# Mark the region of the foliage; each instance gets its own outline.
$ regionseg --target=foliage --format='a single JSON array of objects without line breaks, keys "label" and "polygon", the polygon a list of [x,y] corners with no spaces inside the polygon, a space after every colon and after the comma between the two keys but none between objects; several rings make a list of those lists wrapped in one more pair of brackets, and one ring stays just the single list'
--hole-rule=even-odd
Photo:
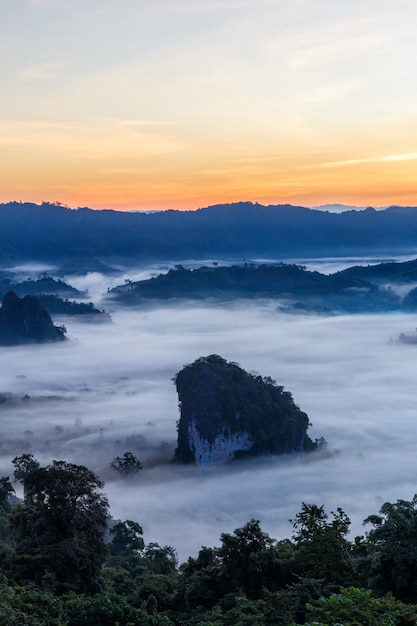
[{"label": "foliage", "polygon": [[67,622],[65,612],[63,607],[59,600],[53,594],[33,589],[27,589],[23,587],[12,587],[0,582],[0,624],[10,626],[66,626]]},{"label": "foliage", "polygon": [[246,525],[235,530],[233,534],[221,534],[222,547],[216,549],[204,547],[200,550],[197,559],[189,558],[187,562],[181,566],[181,574],[179,582],[179,605],[186,611],[195,610],[202,607],[213,608],[218,602],[225,611],[235,606],[236,599],[240,597],[255,600],[267,597],[271,598],[275,590],[284,588],[293,578],[291,574],[291,565],[293,553],[293,546],[289,540],[277,542],[261,529],[259,521],[251,519]]},{"label": "foliage", "polygon": [[15,491],[11,482],[10,481],[9,476],[4,476],[0,478],[0,505],[4,505],[3,506],[7,503],[10,496]]},{"label": "foliage", "polygon": [[24,499],[26,503],[30,502],[31,498],[30,488],[28,488],[28,478],[32,472],[40,468],[39,462],[34,458],[32,454],[26,453],[16,457],[11,461],[15,468],[14,473],[14,477],[15,481],[19,482],[23,485],[24,491]]},{"label": "foliage", "polygon": [[340,507],[336,513],[332,512],[332,520],[328,522],[328,516],[323,506],[313,505],[302,503],[302,508],[293,521],[294,532],[293,537],[296,547],[295,553],[296,569],[301,576],[325,580],[327,583],[342,584],[350,580],[353,573],[353,562],[351,554],[351,547],[347,537],[350,525],[350,519]]},{"label": "foliage", "polygon": [[374,527],[367,533],[365,570],[369,586],[379,594],[384,594],[390,591],[398,598],[406,602],[415,602],[417,597],[417,494],[411,501],[399,500],[395,503],[385,502],[380,510],[380,515],[371,515],[365,519],[364,524],[370,524]]},{"label": "foliage", "polygon": [[[125,551],[124,547],[115,555],[108,558],[103,572],[106,588],[121,594],[125,596],[133,606],[140,608],[146,606],[148,612],[157,610],[162,611],[173,607],[176,592],[178,572],[177,567],[177,557],[172,547],[162,547],[155,543],[151,543],[138,550],[134,549]],[[139,540],[144,541],[139,536]]]},{"label": "foliage", "polygon": [[15,507],[12,517],[12,526],[17,544],[16,554],[14,558],[15,574],[19,580],[30,580],[61,593],[70,589],[86,592],[96,592],[100,587],[100,571],[107,552],[103,537],[109,503],[99,490],[104,485],[94,473],[86,468],[61,461],[54,461],[50,466],[36,468],[26,476],[25,482],[30,498],[29,503]]},{"label": "foliage", "polygon": [[0,625],[11,626],[291,626],[303,624],[309,626],[416,626],[417,608],[415,591],[417,495],[411,502],[384,503],[379,515],[371,515],[364,522],[373,526],[365,538],[356,538],[354,545],[348,540],[350,520],[341,508],[328,515],[322,506],[304,503],[292,522],[294,536],[277,542],[262,530],[260,521],[253,519],[231,533],[222,533],[219,547],[203,547],[195,558],[191,557],[179,567],[176,553],[173,547],[144,542],[142,527],[134,520],[118,521],[109,530],[110,540],[108,548],[104,543],[103,530],[109,519],[107,501],[100,491],[104,484],[87,468],[58,460],[43,468],[29,453],[14,458],[15,478],[24,483],[26,496],[25,503],[9,504],[7,496],[13,489],[8,476],[0,479],[4,491],[0,513]]},{"label": "foliage", "polygon": [[346,588],[342,587],[339,593],[333,594],[328,598],[320,598],[315,605],[307,604],[307,616],[311,622],[316,623],[335,624],[340,622],[344,626],[415,626],[417,618],[417,607],[412,608],[395,599],[390,594],[380,598],[375,598],[370,590],[366,590],[353,587]]},{"label": "foliage", "polygon": [[125,520],[127,521],[117,523],[109,529],[112,536],[112,540],[110,544],[110,554],[115,555],[128,556],[133,554],[137,554],[142,551],[145,545],[142,537],[143,531],[141,527],[138,523],[131,520]]},{"label": "foliage", "polygon": [[122,458],[118,456],[113,459],[110,466],[124,476],[126,477],[130,477],[136,474],[142,469],[142,465],[138,458],[128,451],[123,454]]},{"label": "foliage", "polygon": [[219,555],[222,565],[222,573],[226,588],[231,591],[242,590],[248,598],[255,599],[261,597],[263,585],[267,585],[273,566],[274,557],[273,546],[275,542],[269,535],[261,530],[260,521],[252,519],[241,528],[236,529],[232,535],[223,533],[221,537],[222,544],[219,550]]},{"label": "foliage", "polygon": [[124,597],[113,592],[104,592],[91,596],[82,596],[72,595],[64,599],[64,605],[68,615],[68,626],[115,626],[119,625],[146,626],[169,626],[173,623],[164,616],[156,616],[148,615],[146,611],[133,607]]},{"label": "foliage", "polygon": [[182,608],[187,611],[200,607],[213,607],[222,596],[224,591],[223,573],[222,564],[217,551],[212,548],[202,547],[196,559],[189,556],[189,560],[180,567],[181,576],[179,582],[179,601]]},{"label": "foliage", "polygon": [[[224,462],[235,456],[269,454],[282,454],[315,450],[317,446],[307,435],[309,424],[308,416],[296,405],[291,394],[270,378],[246,372],[236,363],[227,361],[217,354],[198,358],[194,363],[186,365],[173,379],[178,393],[181,415],[178,425],[178,444],[176,452],[176,459],[181,462],[207,463],[207,443],[203,446],[204,452],[196,450],[201,446],[200,441],[207,442],[218,462],[220,458]],[[229,439],[229,446],[222,445],[219,451],[214,444],[219,437],[223,439],[226,433]]]},{"label": "foliage", "polygon": [[8,291],[5,295],[0,310],[0,345],[15,345],[29,343],[42,343],[50,341],[61,341],[65,339],[65,328],[54,326],[49,314],[35,296],[27,295],[20,299],[13,291]]}]

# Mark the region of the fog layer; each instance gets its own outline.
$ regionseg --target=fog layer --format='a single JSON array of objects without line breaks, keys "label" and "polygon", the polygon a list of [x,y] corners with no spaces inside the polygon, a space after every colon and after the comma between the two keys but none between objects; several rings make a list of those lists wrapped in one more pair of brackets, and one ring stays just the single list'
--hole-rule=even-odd
[{"label": "fog layer", "polygon": [[[277,539],[291,536],[289,520],[300,510],[301,502],[324,504],[329,512],[341,505],[352,519],[354,534],[363,532],[361,521],[369,514],[377,511],[384,500],[410,499],[416,490],[417,409],[415,400],[417,347],[393,342],[400,332],[414,332],[415,317],[404,315],[319,317],[286,315],[277,311],[277,303],[239,303],[229,308],[188,305],[144,311],[112,311],[113,324],[101,325],[83,324],[71,319],[67,325],[69,341],[63,344],[0,349],[1,437],[0,475],[12,475],[11,459],[18,454],[31,451],[42,464],[59,458],[89,466],[104,478],[113,516],[137,521],[143,526],[146,540],[175,546],[182,560],[196,553],[201,545],[218,545],[220,532],[230,532],[253,517],[260,520],[264,529]],[[244,369],[272,377],[292,393],[299,407],[307,412],[313,425],[309,432],[313,439],[325,436],[331,456],[327,459],[301,458],[267,458],[204,471],[191,467],[179,467],[170,463],[175,446],[178,413],[176,392],[171,379],[184,365],[212,352],[239,363]],[[145,468],[135,479],[122,481],[109,466],[114,456],[128,450],[137,454]]]}]

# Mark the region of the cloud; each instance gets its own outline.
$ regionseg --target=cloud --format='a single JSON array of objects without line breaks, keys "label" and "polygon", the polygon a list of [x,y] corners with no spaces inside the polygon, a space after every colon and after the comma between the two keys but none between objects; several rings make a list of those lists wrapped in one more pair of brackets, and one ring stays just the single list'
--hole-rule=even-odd
[{"label": "cloud", "polygon": [[[0,407],[3,435],[0,451],[0,474],[12,475],[11,458],[30,450],[43,464],[61,458],[90,466],[104,478],[114,517],[137,520],[144,528],[146,540],[176,546],[182,560],[197,552],[201,545],[218,545],[221,532],[230,532],[254,516],[274,538],[290,537],[290,520],[300,509],[302,501],[324,505],[330,511],[341,505],[353,521],[353,534],[362,533],[361,521],[369,514],[377,511],[383,501],[414,496],[415,438],[415,394],[414,347],[389,341],[400,333],[414,331],[415,316],[401,315],[318,317],[289,316],[277,311],[276,303],[245,303],[221,308],[192,303],[176,307],[163,305],[154,309],[112,310],[113,324],[83,324],[73,319],[67,321],[69,341],[61,345],[10,348],[0,350],[0,392],[12,394]],[[311,437],[325,436],[334,455],[326,460],[269,458],[204,471],[170,464],[176,441],[177,398],[171,378],[183,365],[212,352],[239,363],[243,368],[271,376],[293,393],[296,402],[312,420]],[[145,468],[132,482],[121,482],[109,466],[113,457],[131,449],[142,461]],[[101,276],[93,275],[80,280],[80,286],[90,286],[97,297],[105,282]]]},{"label": "cloud", "polygon": [[65,66],[63,63],[59,63],[51,62],[25,68],[20,71],[20,76],[30,81],[49,80],[53,79],[60,75],[62,71]]},{"label": "cloud", "polygon": [[389,162],[417,160],[417,153],[405,153],[403,154],[395,154],[372,157],[359,159],[353,159],[338,161],[328,162],[321,165],[321,167],[329,168],[336,167],[340,167],[360,164],[365,163],[378,163]]},{"label": "cloud", "polygon": [[359,36],[347,35],[348,30],[355,32],[355,23],[343,24],[343,31],[338,34],[342,37],[336,37],[334,30],[325,31],[327,41],[322,41],[323,37],[317,37],[316,43],[310,42],[304,46],[300,45],[298,49],[294,51],[291,61],[290,66],[292,70],[298,70],[302,68],[310,68],[317,65],[321,67],[325,64],[334,64],[339,63],[343,60],[362,56],[367,54],[374,49],[378,49],[387,44],[392,39],[392,35],[385,33],[376,33],[370,36],[365,32]]}]

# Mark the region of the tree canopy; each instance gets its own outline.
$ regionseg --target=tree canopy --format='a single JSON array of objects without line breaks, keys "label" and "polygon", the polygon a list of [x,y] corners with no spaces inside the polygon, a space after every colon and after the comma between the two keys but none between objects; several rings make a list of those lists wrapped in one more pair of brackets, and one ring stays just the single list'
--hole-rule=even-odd
[{"label": "tree canopy", "polygon": [[32,465],[33,470],[25,472],[24,478],[26,490],[30,497],[26,504],[20,505],[15,509],[12,520],[12,526],[17,544],[15,567],[19,579],[26,580],[33,578],[38,583],[48,580],[48,585],[53,589],[61,591],[74,590],[92,592],[100,589],[100,571],[107,553],[104,537],[108,508],[107,498],[99,491],[103,486],[102,481],[90,470],[85,467],[61,461],[54,461],[51,465],[44,467]]},{"label": "tree canopy", "polygon": [[416,626],[417,614],[415,573],[417,569],[417,498],[384,504],[378,513],[366,517],[365,524],[371,528],[365,536],[349,540],[350,519],[341,508],[327,514],[323,505],[303,503],[292,521],[293,537],[277,541],[262,529],[260,521],[253,519],[231,532],[221,533],[219,547],[202,547],[198,554],[179,566],[174,547],[145,542],[141,525],[133,520],[117,521],[110,519],[102,481],[88,468],[59,460],[43,467],[29,454],[14,458],[15,478],[24,482],[25,502],[16,504],[7,497],[14,491],[8,476],[0,478],[0,623],[9,626],[310,626]]}]

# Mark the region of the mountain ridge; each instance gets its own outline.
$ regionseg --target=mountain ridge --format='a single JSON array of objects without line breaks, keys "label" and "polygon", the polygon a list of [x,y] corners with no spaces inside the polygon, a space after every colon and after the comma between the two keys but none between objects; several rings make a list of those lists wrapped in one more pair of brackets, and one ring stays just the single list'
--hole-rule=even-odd
[{"label": "mountain ridge", "polygon": [[15,262],[25,260],[49,261],[58,259],[68,261],[75,258],[109,260],[115,262],[131,262],[169,259],[173,260],[196,259],[224,256],[245,259],[262,254],[280,260],[300,255],[319,256],[339,256],[375,252],[387,254],[415,252],[417,248],[417,207],[404,207],[394,206],[380,210],[371,208],[334,213],[285,204],[265,205],[249,202],[219,204],[191,211],[170,210],[152,213],[128,212],[82,208],[73,209],[55,204],[40,204],[12,202],[0,205],[0,259]]}]

